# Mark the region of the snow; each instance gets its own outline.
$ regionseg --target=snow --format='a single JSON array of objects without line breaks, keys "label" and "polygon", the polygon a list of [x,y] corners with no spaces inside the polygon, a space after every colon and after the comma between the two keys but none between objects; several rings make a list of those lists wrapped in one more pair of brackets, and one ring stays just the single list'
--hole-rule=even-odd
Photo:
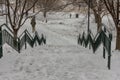
[{"label": "snow", "polygon": [[[46,45],[36,46],[32,48],[28,46],[26,50],[23,48],[20,54],[16,52],[16,51],[6,44],[3,47],[4,55],[5,56],[0,59],[0,80],[120,80],[120,73],[119,69],[120,65],[120,56],[119,51],[115,51],[115,36],[112,43],[112,59],[111,70],[108,70],[106,66],[107,64],[107,58],[105,59],[102,58],[102,46],[99,48],[95,54],[90,50],[89,49],[77,44],[77,36],[82,32],[87,30],[87,19],[86,15],[80,15],[80,18],[76,19],[77,18],[69,18],[69,14],[67,13],[52,13],[48,15],[48,23],[44,23],[41,19],[42,15],[40,14],[38,15],[37,20],[36,30],[38,31],[39,35],[43,33],[46,37],[47,39],[47,43]],[[19,31],[19,35],[26,29],[28,29],[31,34],[33,34],[31,29],[30,20],[28,20],[25,24],[25,29],[24,27]],[[92,32],[96,33],[96,25],[92,19],[91,24],[91,26]],[[4,18],[0,18],[1,24],[4,22]],[[107,19],[105,18],[103,23],[107,23]],[[113,35],[115,32],[115,30],[113,30]],[[82,18],[83,19],[85,20],[83,22]],[[82,26],[80,25],[83,24]]]}]

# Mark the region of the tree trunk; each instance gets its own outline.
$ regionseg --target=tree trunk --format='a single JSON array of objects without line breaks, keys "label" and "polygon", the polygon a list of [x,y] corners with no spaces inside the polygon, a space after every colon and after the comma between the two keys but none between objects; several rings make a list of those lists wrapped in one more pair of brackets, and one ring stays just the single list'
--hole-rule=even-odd
[{"label": "tree trunk", "polygon": [[97,23],[97,15],[94,11],[95,23]]},{"label": "tree trunk", "polygon": [[94,13],[95,19],[95,23],[97,23],[97,31],[101,30],[102,19],[99,13],[98,15],[95,11]]},{"label": "tree trunk", "polygon": [[97,23],[97,31],[101,30],[102,26],[102,20],[100,15],[98,13],[97,20],[98,20]]},{"label": "tree trunk", "polygon": [[35,32],[36,20],[35,16],[34,15],[31,21],[32,31],[33,32]]},{"label": "tree trunk", "polygon": [[32,27],[32,32],[35,32],[36,31],[35,27]]},{"label": "tree trunk", "polygon": [[17,46],[17,38],[18,30],[16,29],[14,29],[14,39],[13,40],[14,46]]},{"label": "tree trunk", "polygon": [[116,44],[116,50],[120,50],[120,28],[118,28],[117,31]]},{"label": "tree trunk", "polygon": [[44,22],[48,23],[47,22],[47,17],[46,19],[47,15],[47,12],[45,10],[43,13],[44,18]]}]

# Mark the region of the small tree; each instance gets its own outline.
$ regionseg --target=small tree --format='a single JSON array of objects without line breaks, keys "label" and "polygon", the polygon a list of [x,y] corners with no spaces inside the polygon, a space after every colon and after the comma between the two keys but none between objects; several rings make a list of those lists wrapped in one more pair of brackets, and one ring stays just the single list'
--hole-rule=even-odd
[{"label": "small tree", "polygon": [[106,7],[111,15],[115,25],[116,29],[117,33],[116,31],[117,34],[115,35],[117,35],[116,40],[116,49],[119,50],[120,50],[120,27],[119,20],[120,22],[119,17],[120,15],[119,14],[120,10],[119,12],[120,3],[119,0],[104,0],[104,5],[105,3]]},{"label": "small tree", "polygon": [[[27,12],[28,14],[29,10],[30,12],[33,7],[34,7],[38,0],[33,0],[35,1],[31,3],[33,4],[28,7],[28,2],[29,4],[30,0],[15,0],[11,1],[9,0],[5,0],[6,2],[7,10],[7,14],[9,22],[9,24],[10,24],[13,31],[15,41],[17,39],[17,35],[19,30],[30,16],[25,16]],[[11,3],[12,1],[12,5]]]}]

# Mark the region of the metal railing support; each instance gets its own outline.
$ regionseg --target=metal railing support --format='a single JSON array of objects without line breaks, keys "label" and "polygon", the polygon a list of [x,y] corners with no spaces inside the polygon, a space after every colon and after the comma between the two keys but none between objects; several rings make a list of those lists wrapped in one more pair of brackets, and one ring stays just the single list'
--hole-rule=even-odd
[{"label": "metal railing support", "polygon": [[18,37],[18,51],[20,54],[20,39]]},{"label": "metal railing support", "polygon": [[27,38],[27,34],[25,29],[25,49],[27,49],[27,42],[26,44]]},{"label": "metal railing support", "polygon": [[0,59],[3,55],[3,51],[2,42],[2,27],[0,27]]}]

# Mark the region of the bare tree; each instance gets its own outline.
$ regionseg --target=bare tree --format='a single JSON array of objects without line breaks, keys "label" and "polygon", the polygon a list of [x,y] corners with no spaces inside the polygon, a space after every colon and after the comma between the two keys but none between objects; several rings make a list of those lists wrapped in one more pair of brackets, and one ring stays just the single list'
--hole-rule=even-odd
[{"label": "bare tree", "polygon": [[116,29],[117,33],[116,31],[117,35],[116,40],[116,49],[119,50],[120,50],[120,24],[119,20],[120,21],[119,17],[120,15],[119,14],[120,10],[119,12],[120,7],[120,3],[119,0],[104,0],[104,2],[106,6],[106,7],[111,15],[115,24]]},{"label": "bare tree", "polygon": [[33,7],[34,7],[38,0],[34,0],[34,2],[32,3],[33,4],[28,7],[28,2],[31,0],[15,0],[9,1],[11,0],[5,0],[6,2],[7,10],[7,14],[9,22],[9,24],[10,24],[14,34],[14,38],[17,39],[17,35],[19,30],[30,16],[25,16],[27,12],[28,14],[29,10],[30,12]]},{"label": "bare tree", "polygon": [[69,5],[76,1],[77,0],[67,0],[69,1],[65,0],[39,0],[37,4],[37,6],[40,10],[41,11],[43,12],[43,15],[45,19],[45,22],[47,22],[46,16],[47,18],[47,12],[54,11],[61,11],[62,10]]},{"label": "bare tree", "polygon": [[44,15],[45,22],[47,22],[46,15],[47,17],[47,12],[55,10],[56,7],[59,6],[60,2],[60,0],[38,0],[37,5],[37,6],[43,13],[43,17]]},{"label": "bare tree", "polygon": [[75,2],[72,4],[77,6],[78,4],[79,8],[79,11],[81,6],[82,8],[82,4],[85,3],[88,5],[89,5],[90,2],[90,5],[90,7],[94,14],[95,20],[95,21],[97,24],[97,30],[99,31],[101,29],[101,25],[103,16],[108,12],[105,11],[107,11],[104,5],[104,4],[103,0],[90,0],[91,1],[89,2],[89,0],[76,0],[75,1],[74,0],[70,0],[70,1],[68,0],[69,2],[72,1],[73,1]]},{"label": "bare tree", "polygon": [[[97,30],[99,31],[101,28],[102,19],[103,17],[107,12],[106,8],[105,8],[103,0],[90,0],[90,7],[94,14],[95,20],[95,21],[97,24]],[[89,5],[89,0],[84,0],[87,5]]]}]

